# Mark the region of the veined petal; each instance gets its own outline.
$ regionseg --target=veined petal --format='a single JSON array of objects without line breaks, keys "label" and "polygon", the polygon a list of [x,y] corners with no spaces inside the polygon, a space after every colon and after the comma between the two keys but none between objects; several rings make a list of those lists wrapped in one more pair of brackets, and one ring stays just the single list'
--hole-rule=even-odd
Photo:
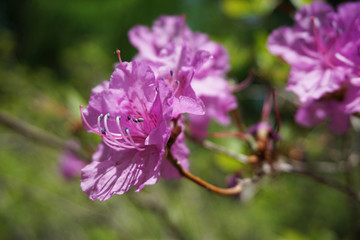
[{"label": "veined petal", "polygon": [[136,150],[116,151],[107,147],[107,146],[103,145],[98,150],[97,154],[101,156],[101,161],[94,161],[82,169],[82,177],[81,186],[84,192],[87,193],[92,200],[98,199],[102,201],[109,199],[112,195],[125,193],[133,187],[138,188],[141,186],[151,183],[153,184],[157,181],[159,174],[155,167],[162,158],[161,153],[156,148],[149,146],[146,151],[141,152]]}]

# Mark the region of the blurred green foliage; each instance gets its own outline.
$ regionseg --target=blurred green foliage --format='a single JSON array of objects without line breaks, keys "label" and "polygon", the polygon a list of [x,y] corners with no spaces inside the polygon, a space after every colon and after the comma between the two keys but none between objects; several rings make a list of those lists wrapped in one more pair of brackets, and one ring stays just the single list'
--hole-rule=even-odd
[{"label": "blurred green foliage", "polygon": [[[76,139],[88,147],[87,151],[93,152],[101,139],[82,130],[78,106],[87,102],[91,89],[102,81],[109,79],[116,57],[113,53],[115,49],[120,48],[123,60],[130,60],[136,54],[127,37],[128,30],[136,24],[150,25],[160,14],[186,14],[189,26],[195,31],[206,32],[215,40],[225,45],[230,53],[231,70],[228,76],[238,82],[246,78],[250,67],[256,70],[256,77],[249,88],[237,94],[245,124],[250,125],[259,121],[264,97],[270,84],[282,89],[285,84],[289,67],[268,53],[265,46],[267,36],[275,27],[292,24],[293,4],[297,7],[310,1],[286,1],[184,0],[167,1],[161,0],[147,1],[133,0],[111,1],[67,0],[57,1],[35,0],[5,0],[0,5],[0,107],[25,121],[42,128],[65,140]],[[157,185],[147,187],[139,193],[130,192],[122,196],[115,196],[106,202],[92,201],[81,191],[79,178],[69,182],[60,175],[58,160],[61,151],[30,140],[0,125],[0,239],[163,239],[241,239],[316,240],[353,239],[359,214],[358,207],[351,204],[346,196],[334,190],[299,176],[285,175],[263,179],[260,183],[244,192],[242,198],[217,196],[185,180],[160,181]],[[284,150],[294,143],[304,146],[310,159],[335,160],[331,158],[341,150],[345,140],[337,139],[323,133],[323,126],[308,132],[294,125],[293,118],[296,107],[287,99],[293,96],[281,92],[279,103],[284,124],[282,132]],[[220,186],[226,185],[225,176],[239,168],[246,174],[246,167],[227,157],[207,151],[188,141],[191,152],[191,171]],[[235,151],[246,153],[246,145],[236,138],[213,140]],[[211,131],[230,131],[235,129],[212,124]],[[356,132],[350,138],[358,140],[360,133]],[[336,178],[343,181],[344,176],[340,174]]]}]

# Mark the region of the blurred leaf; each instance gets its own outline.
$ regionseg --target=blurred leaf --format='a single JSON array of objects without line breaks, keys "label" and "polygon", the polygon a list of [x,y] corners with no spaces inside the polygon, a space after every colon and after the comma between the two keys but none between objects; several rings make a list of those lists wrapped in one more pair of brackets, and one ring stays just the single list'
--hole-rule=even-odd
[{"label": "blurred leaf", "polygon": [[218,167],[219,167],[224,171],[228,173],[233,173],[241,168],[244,164],[241,163],[226,155],[218,153],[216,153],[215,156],[216,163]]},{"label": "blurred leaf", "polygon": [[[312,3],[314,0],[290,0],[293,5],[297,8],[299,8],[305,5]],[[322,0],[317,0],[320,1]]]},{"label": "blurred leaf", "polygon": [[290,67],[285,62],[281,62],[280,58],[272,55],[268,50],[266,46],[268,35],[265,31],[258,31],[256,35],[255,52],[256,50],[256,62],[259,69],[261,75],[265,77],[265,79],[276,85],[284,86],[284,85],[287,80]]},{"label": "blurred leaf", "polygon": [[273,10],[276,5],[278,1],[279,0],[255,0],[251,1],[245,0],[222,0],[221,4],[223,12],[228,16],[233,18],[248,17],[253,17],[257,15],[262,15],[267,13]]},{"label": "blurred leaf", "polygon": [[294,230],[286,230],[285,233],[282,234],[284,235],[277,240],[309,240],[311,239],[307,237],[301,233],[298,232]]}]

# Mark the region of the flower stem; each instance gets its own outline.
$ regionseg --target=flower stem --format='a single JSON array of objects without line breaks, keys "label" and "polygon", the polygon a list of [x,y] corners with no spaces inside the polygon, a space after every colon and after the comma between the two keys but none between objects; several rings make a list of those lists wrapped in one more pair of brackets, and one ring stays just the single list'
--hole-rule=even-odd
[{"label": "flower stem", "polygon": [[242,184],[240,180],[237,185],[233,187],[229,188],[223,188],[217,187],[194,175],[188,171],[183,168],[178,161],[174,158],[170,152],[169,152],[167,156],[167,158],[174,167],[178,170],[181,175],[193,182],[203,187],[212,192],[222,195],[236,195],[242,192]]},{"label": "flower stem", "polygon": [[194,175],[182,167],[179,161],[175,159],[173,155],[171,153],[171,148],[174,143],[181,132],[181,128],[177,125],[177,121],[174,121],[174,126],[171,132],[171,135],[169,141],[168,139],[167,148],[167,152],[166,157],[174,167],[178,170],[179,174],[186,178],[202,187],[203,187],[215,193],[222,195],[236,195],[242,192],[242,184],[243,182],[239,180],[237,185],[233,187],[229,188],[219,188]]},{"label": "flower stem", "polygon": [[87,154],[80,149],[79,149],[74,145],[42,129],[25,122],[18,118],[0,109],[0,123],[2,123],[9,128],[21,134],[26,137],[47,145],[53,147],[61,149],[68,149],[76,155],[86,160],[90,160]]}]

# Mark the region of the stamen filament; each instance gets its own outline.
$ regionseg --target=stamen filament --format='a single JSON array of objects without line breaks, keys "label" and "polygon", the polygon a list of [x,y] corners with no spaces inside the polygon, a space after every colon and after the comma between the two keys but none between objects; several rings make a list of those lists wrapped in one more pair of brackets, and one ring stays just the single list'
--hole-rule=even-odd
[{"label": "stamen filament", "polygon": [[97,120],[98,128],[99,132],[103,133],[105,135],[102,130],[100,123],[103,118],[103,114],[100,114],[98,117],[98,122]]},{"label": "stamen filament", "polygon": [[92,132],[101,136],[106,137],[106,135],[105,135],[100,132],[99,132],[90,126],[90,125],[87,121],[83,113],[83,105],[80,105],[80,111],[82,119],[87,127],[92,131],[94,131]]},{"label": "stamen filament", "polygon": [[342,62],[351,66],[354,67],[355,65],[354,63],[339,53],[337,53],[336,52],[335,57]]},{"label": "stamen filament", "polygon": [[107,113],[104,118],[104,123],[105,129],[109,136],[113,141],[117,142],[115,138],[109,129],[108,126],[107,122],[110,116],[110,113]]},{"label": "stamen filament", "polygon": [[320,40],[319,33],[317,28],[319,24],[320,24],[318,19],[313,16],[311,17],[313,32],[314,36],[317,44],[319,48],[322,52],[322,53],[326,53],[326,50],[322,44]]},{"label": "stamen filament", "polygon": [[118,49],[117,48],[116,52],[118,56],[119,62],[121,67],[123,67],[123,65],[120,54],[120,50]]},{"label": "stamen filament", "polygon": [[126,142],[131,145],[133,145],[133,142],[129,141],[126,136],[122,130],[120,121],[121,117],[122,116],[117,116],[116,119],[117,126],[122,136],[125,141]]},{"label": "stamen filament", "polygon": [[135,143],[132,137],[131,136],[129,128],[125,128],[125,131],[130,140],[133,145],[137,150],[142,151],[145,149],[143,148],[139,148]]}]

